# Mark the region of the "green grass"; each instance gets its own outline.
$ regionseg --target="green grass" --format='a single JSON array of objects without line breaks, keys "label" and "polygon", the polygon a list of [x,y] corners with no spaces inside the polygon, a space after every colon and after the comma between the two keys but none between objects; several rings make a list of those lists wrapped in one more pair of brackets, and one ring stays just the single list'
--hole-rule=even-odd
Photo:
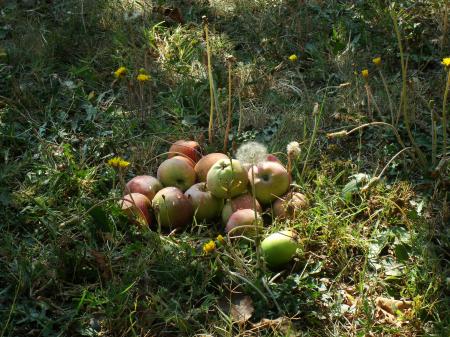
[{"label": "green grass", "polygon": [[[0,336],[253,336],[448,336],[450,332],[448,251],[450,246],[448,205],[449,165],[444,160],[442,110],[447,73],[439,61],[450,55],[447,19],[441,0],[395,0],[391,10],[396,12],[407,68],[403,82],[398,43],[389,9],[384,1],[291,1],[285,0],[179,1],[6,1],[0,19]],[[121,181],[143,173],[154,174],[171,142],[184,138],[197,139],[207,153],[222,149],[228,105],[228,77],[226,56],[234,55],[231,140],[238,146],[247,140],[259,140],[286,162],[286,145],[293,140],[301,143],[302,153],[293,166],[294,181],[312,204],[291,221],[274,221],[264,234],[288,227],[295,228],[301,236],[301,250],[289,267],[260,274],[253,244],[244,241],[222,244],[210,255],[203,254],[202,245],[224,231],[219,223],[195,225],[173,236],[134,226],[119,210],[114,200],[121,196]],[[408,124],[401,118],[395,128],[407,148],[413,145],[410,136],[425,156],[425,165],[407,150],[389,164],[380,181],[365,191],[363,182],[347,186],[354,174],[363,173],[375,178],[402,147],[391,128],[368,127],[342,138],[326,136],[371,122],[364,79],[359,72],[369,68],[370,106],[375,121],[391,122],[390,96],[394,112],[407,113]],[[201,16],[208,16],[212,61],[215,137],[212,145],[208,141],[210,90]],[[228,310],[233,291],[250,297],[254,311],[250,321],[238,325]],[[378,296],[413,302],[407,313],[396,313],[394,321],[385,320],[375,302]],[[132,162],[120,177],[105,162],[115,155]],[[140,89],[134,78],[143,67],[153,78]],[[162,13],[171,5],[179,9],[184,23]],[[372,60],[376,56],[382,56],[382,68],[389,94]],[[116,80],[112,74],[120,65],[129,69],[126,78]],[[297,63],[287,60],[290,54],[298,55]],[[342,192],[345,185],[352,191],[346,196]],[[405,94],[409,105],[400,107]]]}]

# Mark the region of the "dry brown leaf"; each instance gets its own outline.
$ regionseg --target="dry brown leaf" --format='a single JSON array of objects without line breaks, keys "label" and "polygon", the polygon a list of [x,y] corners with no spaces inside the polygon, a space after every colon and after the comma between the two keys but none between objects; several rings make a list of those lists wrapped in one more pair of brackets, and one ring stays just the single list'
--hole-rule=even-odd
[{"label": "dry brown leaf", "polygon": [[254,311],[253,303],[252,299],[248,296],[241,293],[235,293],[231,294],[230,298],[222,299],[219,304],[221,308],[226,314],[230,315],[233,321],[239,324],[243,324],[248,321],[251,317]]},{"label": "dry brown leaf", "polygon": [[403,319],[398,319],[409,315],[412,307],[412,301],[403,301],[381,297],[377,297],[375,301],[376,305],[375,317],[379,323],[386,324],[390,324],[399,327],[408,322]]},{"label": "dry brown leaf", "polygon": [[390,313],[390,314],[395,315],[399,311],[403,313],[407,310],[412,308],[412,301],[409,301],[390,299],[382,297],[378,297],[375,302],[377,307],[378,307]]}]

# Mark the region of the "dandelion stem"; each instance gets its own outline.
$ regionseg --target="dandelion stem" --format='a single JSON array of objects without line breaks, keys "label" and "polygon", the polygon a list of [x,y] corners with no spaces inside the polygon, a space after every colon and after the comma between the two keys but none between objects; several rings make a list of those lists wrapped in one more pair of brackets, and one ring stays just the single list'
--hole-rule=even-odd
[{"label": "dandelion stem", "polygon": [[387,95],[388,101],[391,117],[391,124],[394,124],[395,122],[394,112],[393,105],[390,92],[388,87],[387,82],[381,70],[382,69],[379,69],[379,73],[382,80],[383,85]]},{"label": "dandelion stem", "polygon": [[450,85],[450,69],[448,69],[447,72],[447,78],[446,85],[444,93],[443,102],[442,120],[443,138],[443,145],[442,154],[444,158],[446,156],[447,148],[447,126],[448,128],[447,121],[447,103]]}]

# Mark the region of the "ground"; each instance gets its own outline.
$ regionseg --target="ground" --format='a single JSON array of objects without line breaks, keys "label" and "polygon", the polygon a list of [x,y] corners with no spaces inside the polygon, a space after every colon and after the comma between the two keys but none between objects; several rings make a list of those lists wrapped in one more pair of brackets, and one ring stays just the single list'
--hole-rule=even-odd
[{"label": "ground", "polygon": [[[448,94],[450,68],[444,58],[450,57],[448,0],[343,1],[245,0],[134,1],[130,0],[4,0],[0,9],[0,286],[0,336],[450,336],[449,285],[449,233]],[[219,221],[211,224],[197,224],[175,234],[135,225],[123,215],[117,205],[125,181],[137,174],[155,174],[171,143],[179,139],[197,140],[205,153],[223,150],[225,137],[229,140],[227,151],[230,155],[244,142],[256,139],[287,164],[286,145],[296,140],[302,151],[292,162],[294,187],[309,197],[310,207],[287,221],[276,220],[264,229],[264,235],[286,228],[294,228],[299,234],[301,246],[291,264],[275,271],[259,264],[253,243],[228,240]],[[127,168],[117,169],[107,164],[116,155],[131,163]],[[232,111],[231,131],[226,135],[227,112]],[[213,239],[215,248],[205,253],[203,246]]]}]

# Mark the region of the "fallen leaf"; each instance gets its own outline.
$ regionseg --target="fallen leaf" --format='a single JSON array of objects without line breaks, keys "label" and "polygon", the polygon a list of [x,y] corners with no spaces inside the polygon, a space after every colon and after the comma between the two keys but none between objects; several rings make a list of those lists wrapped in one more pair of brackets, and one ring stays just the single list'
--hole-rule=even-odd
[{"label": "fallen leaf", "polygon": [[243,324],[248,321],[251,317],[254,311],[253,302],[251,298],[247,295],[240,293],[234,293],[228,298],[222,299],[219,304],[220,308],[227,314],[230,315],[233,321],[239,324]]},{"label": "fallen leaf", "polygon": [[403,301],[381,297],[377,297],[375,301],[376,305],[375,317],[379,323],[384,324],[390,324],[399,327],[408,322],[404,319],[405,315],[407,317],[411,310],[412,306],[412,301]]}]

